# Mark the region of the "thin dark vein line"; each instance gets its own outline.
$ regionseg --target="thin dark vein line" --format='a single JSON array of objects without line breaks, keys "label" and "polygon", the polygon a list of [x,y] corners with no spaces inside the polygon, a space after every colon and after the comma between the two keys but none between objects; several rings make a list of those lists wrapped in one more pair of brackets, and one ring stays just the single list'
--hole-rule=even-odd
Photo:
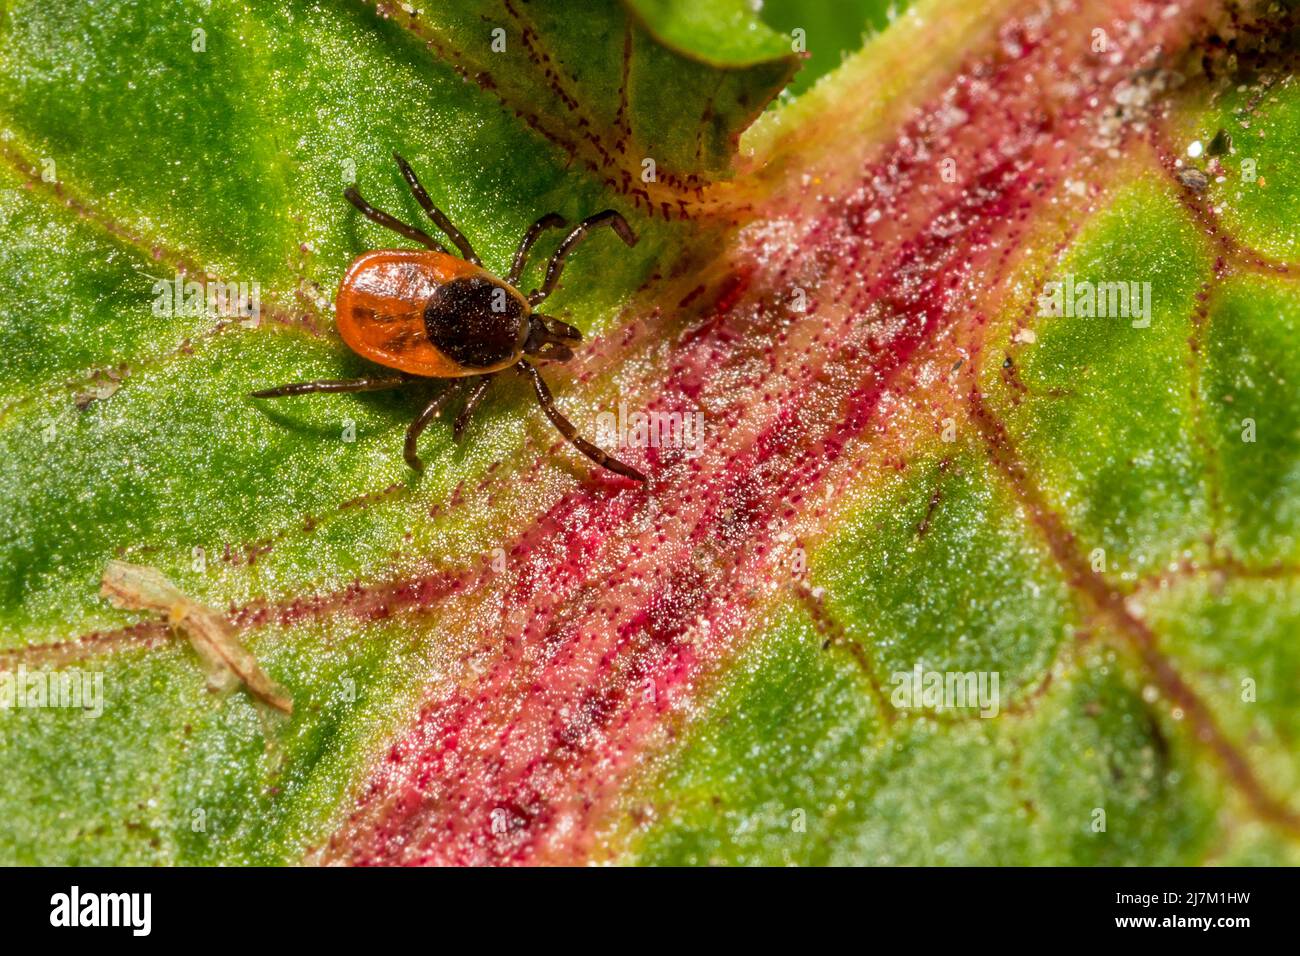
[{"label": "thin dark vein line", "polygon": [[822,640],[821,649],[841,648],[846,651],[866,680],[886,725],[892,725],[897,714],[884,693],[869,654],[862,642],[848,632],[847,628],[830,612],[822,596],[814,591],[804,581],[796,581],[793,586],[795,596],[808,615]]},{"label": "thin dark vein line", "polygon": [[[29,157],[9,139],[0,149],[0,160],[17,175],[25,180],[32,191],[69,210],[80,220],[97,228],[116,242],[131,248],[147,260],[168,264],[182,275],[197,277],[206,284],[224,281],[198,265],[194,256],[182,250],[169,248],[158,243],[151,243],[122,224],[105,216],[89,202],[79,196],[63,181],[45,182]],[[312,321],[319,316],[299,315],[274,308],[263,307],[262,313],[275,324],[300,328],[318,335]]]},{"label": "thin dark vein line", "polygon": [[[25,181],[30,191],[71,212],[78,220],[95,228],[114,242],[134,250],[145,259],[165,264],[182,275],[196,277],[206,285],[223,281],[195,264],[194,257],[182,251],[151,243],[119,223],[103,215],[88,202],[76,196],[64,182],[44,182],[29,158],[11,140],[0,147],[0,161]],[[120,373],[119,381],[143,369],[161,368],[173,361],[193,353],[194,339],[207,340],[231,331],[249,333],[256,330],[235,319],[222,319],[184,339],[178,347],[136,358],[124,364],[103,362],[73,374],[59,382],[45,384],[37,390],[14,399],[0,409],[0,426],[16,410],[41,399],[87,388],[108,368],[112,367]],[[297,314],[264,304],[261,308],[261,317],[271,321],[258,324],[257,329],[292,330],[315,336],[320,334],[310,313]]]},{"label": "thin dark vein line", "polygon": [[628,152],[632,128],[625,121],[624,133],[614,141],[615,150],[609,150],[597,132],[605,125],[586,113],[582,98],[561,82],[560,72],[547,52],[540,45],[540,36],[530,21],[511,0],[502,0],[506,13],[520,29],[529,58],[541,74],[539,82],[548,86],[570,115],[570,122],[560,126],[540,114],[531,104],[519,101],[516,91],[503,89],[485,63],[449,43],[435,26],[413,12],[401,15],[384,0],[361,0],[381,16],[392,19],[416,37],[439,59],[492,95],[536,133],[573,159],[580,159],[612,189],[617,191],[650,214],[668,216],[675,207],[683,217],[695,212],[731,212],[734,203],[725,189],[717,196],[710,194],[711,186],[725,186],[697,173],[658,168],[655,181],[642,183],[640,161]]},{"label": "thin dark vein line", "polygon": [[1075,535],[1066,528],[1059,515],[1049,507],[1012,446],[1009,434],[985,403],[978,387],[972,387],[969,394],[970,412],[994,465],[1002,472],[1010,488],[1045,541],[1058,564],[1066,573],[1073,589],[1091,605],[1097,615],[1128,641],[1165,697],[1184,712],[1193,731],[1192,737],[1215,755],[1231,781],[1260,818],[1295,836],[1300,834],[1300,815],[1265,791],[1248,760],[1222,732],[1210,711],[1159,649],[1155,633],[1126,607],[1124,597],[1101,576],[1093,571],[1076,546]]}]

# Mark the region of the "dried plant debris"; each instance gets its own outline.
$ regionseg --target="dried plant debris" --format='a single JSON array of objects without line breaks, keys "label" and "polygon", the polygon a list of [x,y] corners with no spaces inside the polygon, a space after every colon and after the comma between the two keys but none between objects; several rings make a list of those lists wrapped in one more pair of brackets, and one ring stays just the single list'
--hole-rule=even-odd
[{"label": "dried plant debris", "polygon": [[1181,184],[1194,192],[1203,192],[1208,188],[1209,180],[1205,172],[1193,167],[1177,170],[1176,177]]},{"label": "dried plant debris", "polygon": [[84,388],[77,392],[74,399],[77,409],[84,412],[93,402],[106,400],[116,393],[120,387],[125,369],[125,365],[118,368],[101,369],[97,371]]},{"label": "dried plant debris", "polygon": [[214,611],[189,599],[155,568],[115,560],[108,562],[103,576],[101,593],[120,608],[153,611],[166,614],[171,625],[185,633],[207,668],[210,686],[217,691],[226,692],[242,684],[259,700],[286,714],[292,714],[292,701],[288,694],[265,674],[252,654],[241,645],[228,624]]},{"label": "dried plant debris", "polygon": [[1220,127],[1206,148],[1207,155],[1213,157],[1217,157],[1229,154],[1232,150],[1232,139],[1226,130]]}]

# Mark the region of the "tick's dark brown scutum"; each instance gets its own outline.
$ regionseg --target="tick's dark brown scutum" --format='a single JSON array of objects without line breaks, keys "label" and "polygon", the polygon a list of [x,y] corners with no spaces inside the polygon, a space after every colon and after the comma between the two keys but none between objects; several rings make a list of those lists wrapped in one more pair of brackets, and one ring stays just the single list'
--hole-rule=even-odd
[{"label": "tick's dark brown scutum", "polygon": [[430,341],[441,352],[467,368],[491,368],[523,352],[529,329],[526,319],[527,305],[504,285],[484,276],[469,276],[455,279],[438,287],[430,297],[424,311],[424,325]]},{"label": "tick's dark brown scutum", "polygon": [[318,393],[359,392],[396,388],[421,379],[455,379],[454,383],[431,397],[407,430],[403,455],[414,470],[424,469],[415,448],[418,437],[462,385],[470,385],[469,396],[452,434],[458,440],[492,377],[510,367],[529,378],[539,405],[560,433],[588,458],[610,471],[644,483],[645,476],[586,441],[557,408],[547,386],[527,356],[542,361],[567,362],[582,335],[574,326],[532,311],[556,288],[569,252],[595,227],[607,225],[629,246],[636,245],[637,237],[621,214],[607,209],[586,218],[570,230],[549,260],[542,287],[526,297],[517,289],[531,247],[543,231],[568,225],[558,214],[546,214],[527,230],[514,255],[506,281],[485,270],[469,242],[433,204],[408,163],[393,154],[418,203],[464,256],[457,259],[434,237],[370,205],[353,186],[344,191],[345,198],[366,217],[425,247],[425,251],[394,249],[368,251],[353,261],[340,286],[334,307],[342,340],[358,354],[393,371],[363,378],[295,383],[253,393],[254,399]]}]

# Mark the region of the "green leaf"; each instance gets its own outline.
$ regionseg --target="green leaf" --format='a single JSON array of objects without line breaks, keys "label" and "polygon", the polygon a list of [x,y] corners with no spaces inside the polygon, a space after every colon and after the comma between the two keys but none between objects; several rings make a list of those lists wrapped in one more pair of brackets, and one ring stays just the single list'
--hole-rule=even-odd
[{"label": "green leaf", "polygon": [[[1214,5],[1154,18],[1098,57],[1093,30],[1120,15],[1104,2],[1038,19],[1035,4],[924,1],[899,18],[879,4],[679,2],[226,5],[148,1],[59,11],[13,2],[0,13],[0,768],[0,863],[580,862],[1153,864],[1296,862],[1300,515],[1300,301],[1295,222],[1300,97],[1279,14],[1253,11],[1230,62],[1206,38],[1233,30]],[[374,372],[337,337],[332,297],[357,254],[411,244],[362,218],[342,197],[347,184],[402,220],[428,224],[389,155],[399,151],[493,271],[504,273],[521,233],[542,214],[620,210],[641,238],[633,249],[600,230],[575,248],[547,312],[585,333],[574,361],[543,366],[559,405],[584,434],[651,475],[645,489],[609,476],[559,438],[517,376],[499,377],[459,445],[439,419],[421,437],[422,475],[402,461],[402,431],[440,386],[255,402],[248,393],[285,382]],[[1050,315],[1039,300],[1049,281],[1136,284],[1133,316]],[[118,608],[99,593],[111,560],[153,567],[179,590],[166,613]],[[257,285],[258,318],[166,307],[177,283]],[[291,717],[266,706],[191,646],[196,611],[219,649],[237,634],[239,672],[292,698]],[[537,285],[561,234],[546,233],[522,285]],[[915,674],[940,676],[939,698],[901,693]],[[93,706],[50,706],[73,682]],[[668,432],[637,432],[644,411]]]}]

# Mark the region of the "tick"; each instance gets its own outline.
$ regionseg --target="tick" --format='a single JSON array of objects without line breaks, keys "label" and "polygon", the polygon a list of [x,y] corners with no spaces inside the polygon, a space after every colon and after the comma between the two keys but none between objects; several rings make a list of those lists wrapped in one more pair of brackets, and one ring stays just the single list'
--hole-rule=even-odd
[{"label": "tick", "polygon": [[548,262],[542,286],[525,296],[517,287],[531,249],[542,231],[567,228],[566,220],[555,212],[543,216],[524,233],[504,280],[486,270],[468,240],[433,203],[408,163],[397,153],[392,154],[418,203],[461,254],[458,258],[434,237],[370,205],[354,186],[345,190],[344,197],[366,217],[421,245],[426,249],[379,249],[356,257],[344,276],[336,298],[336,320],[342,340],[358,354],[394,372],[347,380],[324,380],[294,383],[252,393],[258,399],[318,393],[367,392],[401,387],[421,379],[456,379],[455,383],[432,398],[406,430],[404,459],[416,472],[424,469],[416,450],[419,436],[455,393],[468,388],[466,401],[452,428],[458,442],[495,375],[511,368],[530,381],[536,400],[556,429],[583,454],[608,470],[643,483],[646,476],[587,441],[557,408],[551,392],[534,364],[527,359],[562,362],[573,358],[572,346],[582,340],[579,329],[533,310],[556,289],[569,253],[593,228],[608,225],[628,247],[636,244],[638,238],[622,215],[609,208],[585,218],[567,233]]}]

